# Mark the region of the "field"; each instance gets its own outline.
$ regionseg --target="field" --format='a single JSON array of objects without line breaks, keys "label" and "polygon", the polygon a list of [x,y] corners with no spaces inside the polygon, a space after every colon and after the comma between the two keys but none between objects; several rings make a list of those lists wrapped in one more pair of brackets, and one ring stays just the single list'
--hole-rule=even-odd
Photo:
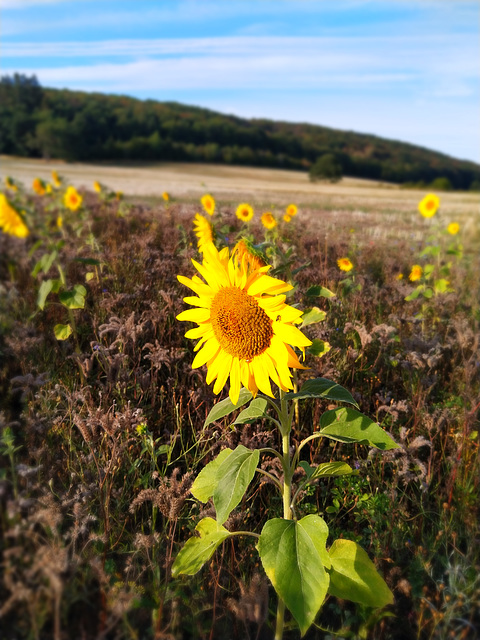
[{"label": "field", "polygon": [[[364,587],[330,590],[318,615],[308,618],[307,640],[361,637],[382,640],[476,639],[480,623],[479,478],[480,356],[480,219],[478,194],[445,193],[431,218],[420,215],[418,205],[427,193],[348,178],[336,184],[310,184],[305,173],[187,164],[129,166],[81,165],[3,157],[1,161],[3,192],[0,239],[0,636],[6,640],[27,639],[273,639],[278,591],[286,595],[284,639],[299,639],[302,615],[270,571],[260,544],[239,533],[248,529],[258,538],[267,519],[287,517],[275,487],[286,487],[288,473],[273,452],[283,444],[267,408],[264,373],[251,421],[238,418],[245,406],[206,420],[215,404],[226,400],[236,384],[232,375],[215,393],[206,380],[212,361],[193,369],[194,342],[183,334],[194,325],[175,318],[188,308],[190,292],[176,277],[195,274],[191,259],[202,262],[199,244],[213,224],[217,246],[233,248],[243,236],[251,239],[277,278],[292,285],[285,302],[295,310],[273,313],[272,326],[304,309],[295,329],[308,337],[304,365],[291,374],[294,391],[319,378],[335,381],[344,391],[314,393],[291,403],[291,451],[302,443],[303,461],[290,478],[296,519],[321,516],[329,526],[328,553],[333,556],[334,540],[350,541],[365,549],[393,602],[377,609]],[[193,478],[221,452],[241,446],[252,452],[262,449],[257,473],[222,521],[227,533],[199,571],[184,576],[178,558],[200,519],[218,517],[221,488],[199,501]],[[325,418],[347,402],[359,409],[375,435],[366,439],[317,437],[325,427]],[[207,192],[215,198],[215,213],[210,218],[199,200]],[[252,221],[235,214],[240,203],[249,203],[255,211]],[[309,477],[330,461],[346,471]],[[268,230],[259,220],[264,211],[272,212],[277,225]],[[198,212],[206,218],[201,239],[191,223]],[[298,206],[296,215],[283,219],[288,204]],[[257,378],[247,386],[255,393]]]}]

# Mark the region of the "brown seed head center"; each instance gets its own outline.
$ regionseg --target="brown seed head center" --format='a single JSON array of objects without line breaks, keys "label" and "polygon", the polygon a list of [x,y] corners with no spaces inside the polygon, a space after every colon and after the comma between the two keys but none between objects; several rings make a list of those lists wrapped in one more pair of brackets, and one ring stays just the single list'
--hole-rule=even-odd
[{"label": "brown seed head center", "polygon": [[227,287],[219,290],[213,299],[210,316],[214,333],[223,350],[230,355],[249,361],[266,350],[270,345],[273,335],[272,322],[263,309],[260,308],[255,298],[237,287]]}]

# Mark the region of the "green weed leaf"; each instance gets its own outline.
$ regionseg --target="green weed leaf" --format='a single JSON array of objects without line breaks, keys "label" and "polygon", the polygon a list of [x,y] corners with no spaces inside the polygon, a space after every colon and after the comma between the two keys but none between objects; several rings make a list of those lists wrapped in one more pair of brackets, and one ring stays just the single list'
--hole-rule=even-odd
[{"label": "green weed leaf", "polygon": [[326,311],[320,310],[317,306],[307,310],[303,313],[302,320],[303,321],[301,326],[304,327],[316,323],[320,322],[324,320],[326,316]]},{"label": "green weed leaf", "polygon": [[306,351],[312,355],[317,357],[321,357],[330,351],[331,345],[327,342],[320,339],[314,339],[309,347],[306,348]]},{"label": "green weed leaf", "polygon": [[216,404],[209,413],[204,424],[204,428],[215,421],[217,421],[228,415],[248,402],[253,396],[251,392],[244,388],[240,390],[239,398],[236,404],[233,404],[229,397],[228,398]]},{"label": "green weed leaf", "polygon": [[375,566],[366,553],[357,543],[349,540],[339,539],[334,542],[329,551],[332,567],[331,566],[329,593],[339,598],[353,601],[374,608],[380,608],[393,603],[393,595],[383,579],[377,571]]},{"label": "green weed leaf", "polygon": [[175,577],[182,574],[193,575],[197,573],[206,562],[210,559],[217,548],[223,541],[231,535],[229,531],[219,524],[213,519],[208,517],[201,520],[197,525],[195,530],[200,533],[200,537],[193,537],[187,540],[174,562],[172,568],[172,576]]},{"label": "green weed leaf", "polygon": [[285,395],[285,398],[290,399],[300,399],[316,397],[328,399],[340,402],[346,402],[358,407],[356,402],[348,390],[334,382],[323,378],[315,378],[317,379],[308,380],[303,384],[299,392],[296,393],[290,392]]},{"label": "green weed leaf", "polygon": [[217,521],[221,523],[225,522],[231,512],[240,502],[254,475],[259,459],[259,450],[252,451],[240,444],[221,464],[218,469],[217,473],[222,482],[218,482],[213,494],[213,501],[215,506],[217,517]]},{"label": "green weed leaf", "polygon": [[85,304],[85,298],[87,291],[83,285],[78,284],[73,287],[73,290],[60,293],[59,298],[61,303],[66,307],[70,309],[83,309]]},{"label": "green weed leaf", "polygon": [[193,483],[191,490],[192,495],[201,502],[205,503],[213,495],[218,483],[218,469],[224,461],[233,451],[229,448],[225,448],[219,453],[217,457],[206,465],[200,472]]},{"label": "green weed leaf", "polygon": [[328,527],[319,515],[309,515],[296,522],[277,518],[267,521],[262,530],[257,547],[264,569],[279,596],[285,603],[299,625],[303,636],[313,622],[326,596],[329,584],[329,577],[325,569],[332,565],[325,546],[328,535]]},{"label": "green weed leaf", "polygon": [[62,341],[68,339],[68,338],[72,333],[72,329],[70,325],[69,324],[63,325],[65,324],[58,324],[54,326],[54,333],[57,340]]},{"label": "green weed leaf", "polygon": [[347,443],[355,442],[368,445],[383,450],[393,449],[399,447],[389,435],[376,423],[366,416],[353,409],[341,407],[337,409],[325,412],[321,417],[320,422],[320,429],[319,433],[331,439]]},{"label": "green weed leaf", "polygon": [[241,412],[233,424],[242,424],[254,422],[258,419],[266,416],[267,401],[263,398],[256,398],[250,403],[249,407]]},{"label": "green weed leaf", "polygon": [[335,293],[326,288],[319,285],[313,285],[306,291],[306,295],[312,297],[324,297],[328,299],[334,297],[335,297]]}]

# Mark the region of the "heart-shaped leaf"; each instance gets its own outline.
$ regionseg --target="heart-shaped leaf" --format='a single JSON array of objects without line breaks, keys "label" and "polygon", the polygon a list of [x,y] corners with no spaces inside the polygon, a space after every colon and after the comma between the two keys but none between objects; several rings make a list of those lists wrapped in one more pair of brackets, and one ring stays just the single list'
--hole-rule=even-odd
[{"label": "heart-shaped leaf", "polygon": [[206,427],[210,424],[228,415],[248,402],[253,396],[249,390],[242,388],[240,391],[239,397],[237,403],[233,404],[229,397],[228,398],[218,403],[212,408],[207,417],[203,426]]},{"label": "heart-shaped leaf", "polygon": [[73,290],[60,293],[59,298],[61,303],[65,306],[70,309],[83,309],[85,304],[85,298],[87,291],[83,285],[78,284],[73,287]]},{"label": "heart-shaped leaf", "polygon": [[217,548],[223,541],[231,535],[229,531],[219,524],[213,519],[208,517],[201,520],[196,527],[196,531],[200,533],[200,537],[193,537],[187,540],[174,562],[172,568],[172,576],[175,577],[182,574],[193,575],[198,572],[205,563],[210,559]]},{"label": "heart-shaped leaf", "polygon": [[328,399],[340,402],[346,402],[358,406],[356,402],[348,390],[334,382],[323,378],[318,378],[305,381],[300,389],[297,393],[290,392],[285,395],[285,398],[290,399],[296,399],[313,398],[315,397]]},{"label": "heart-shaped leaf", "polygon": [[217,457],[206,465],[200,472],[194,481],[190,491],[194,497],[204,503],[212,496],[217,486],[219,480],[218,475],[218,470],[223,461],[233,452],[230,448],[225,448],[219,453]]},{"label": "heart-shaped leaf", "polygon": [[267,401],[263,398],[256,398],[250,403],[249,407],[241,412],[233,424],[242,424],[254,422],[259,419],[266,416]]},{"label": "heart-shaped leaf", "polygon": [[62,341],[68,339],[68,338],[72,333],[72,329],[70,325],[68,324],[58,324],[54,326],[54,333],[57,340]]},{"label": "heart-shaped leaf", "polygon": [[220,465],[217,472],[218,478],[222,480],[217,483],[213,495],[213,501],[215,506],[217,517],[217,521],[221,523],[225,522],[233,509],[239,504],[253,477],[259,461],[260,450],[252,451],[240,444]]},{"label": "heart-shaped leaf", "polygon": [[368,445],[383,450],[399,448],[399,445],[395,443],[388,433],[381,428],[378,424],[366,416],[351,408],[344,407],[325,412],[321,417],[320,422],[320,434],[334,440],[347,443],[355,442]]}]

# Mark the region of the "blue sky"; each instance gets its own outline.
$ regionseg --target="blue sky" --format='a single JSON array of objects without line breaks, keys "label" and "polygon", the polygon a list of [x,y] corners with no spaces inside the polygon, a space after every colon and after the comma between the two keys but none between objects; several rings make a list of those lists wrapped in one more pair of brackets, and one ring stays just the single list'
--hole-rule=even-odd
[{"label": "blue sky", "polygon": [[1,73],[35,73],[43,86],[124,94],[144,99],[172,100],[237,115],[317,124],[406,141],[480,163],[480,1],[474,0],[55,0],[1,0]]}]

